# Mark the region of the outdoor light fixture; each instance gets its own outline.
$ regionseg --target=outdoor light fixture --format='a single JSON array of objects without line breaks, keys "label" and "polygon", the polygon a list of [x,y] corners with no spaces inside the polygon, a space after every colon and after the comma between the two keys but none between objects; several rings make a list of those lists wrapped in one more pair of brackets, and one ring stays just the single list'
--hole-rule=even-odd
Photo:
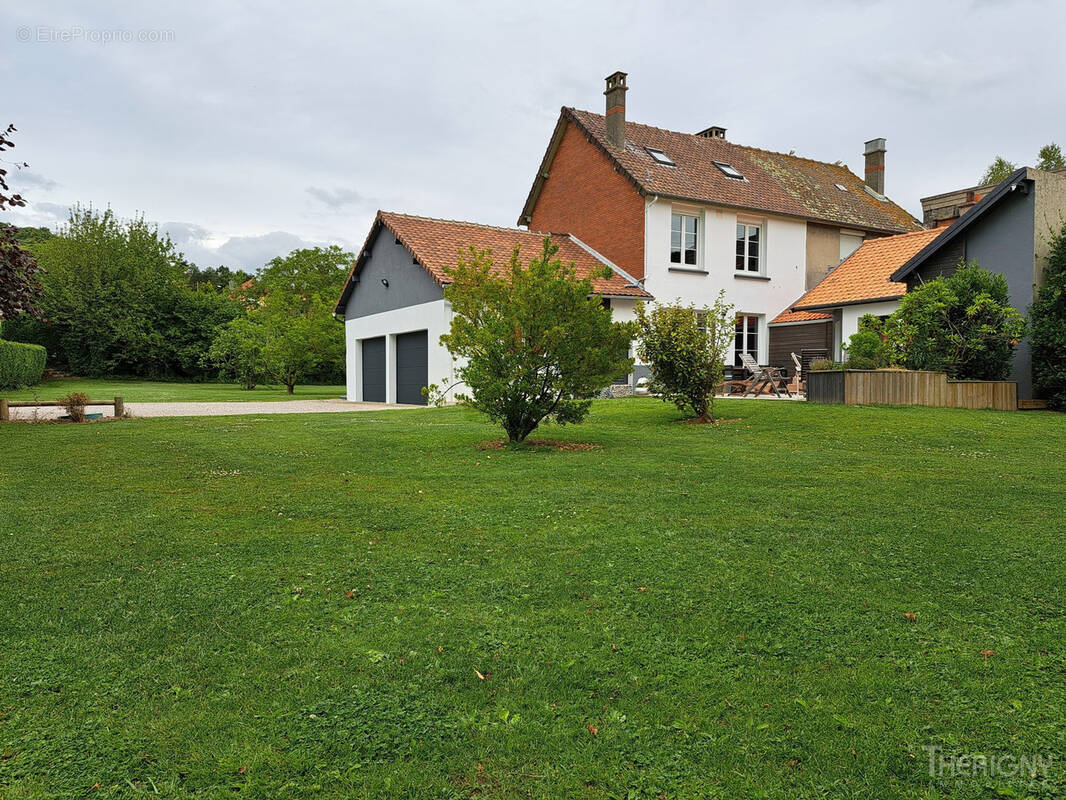
[{"label": "outdoor light fixture", "polygon": [[381,280],[381,284],[386,288],[390,287],[389,286],[389,282],[387,278],[382,278]]}]

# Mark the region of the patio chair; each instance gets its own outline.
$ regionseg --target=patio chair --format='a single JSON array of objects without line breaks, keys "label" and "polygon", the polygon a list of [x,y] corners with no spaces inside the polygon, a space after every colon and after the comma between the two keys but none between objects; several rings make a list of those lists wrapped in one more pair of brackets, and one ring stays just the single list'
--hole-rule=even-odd
[{"label": "patio chair", "polygon": [[749,376],[745,378],[741,378],[741,368],[733,367],[726,365],[724,373],[724,381],[716,386],[716,393],[727,396],[732,395],[744,395],[752,384],[752,378]]},{"label": "patio chair", "polygon": [[791,352],[791,357],[795,366],[794,384],[798,393],[805,394],[805,379],[803,376],[803,367],[801,359],[795,352]]},{"label": "patio chair", "polygon": [[787,385],[788,379],[782,368],[760,366],[749,353],[742,352],[740,356],[743,365],[752,374],[752,383],[744,395],[753,394],[758,395],[767,387],[773,392],[776,397],[781,397],[779,388],[783,388],[788,396],[793,396]]}]

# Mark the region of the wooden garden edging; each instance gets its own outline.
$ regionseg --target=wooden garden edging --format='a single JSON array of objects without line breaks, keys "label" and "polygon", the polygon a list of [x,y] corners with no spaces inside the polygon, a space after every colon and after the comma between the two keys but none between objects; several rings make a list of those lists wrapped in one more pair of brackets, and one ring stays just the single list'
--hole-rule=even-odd
[{"label": "wooden garden edging", "polygon": [[[11,401],[0,397],[0,423],[10,421],[10,408],[63,407],[64,403],[57,401]],[[124,400],[122,396],[115,396],[113,400],[101,401],[91,400],[86,403],[86,409],[90,406],[114,406],[114,418],[120,418],[125,415]]]},{"label": "wooden garden edging", "polygon": [[819,403],[840,403],[850,405],[913,405],[958,408],[1008,410],[1018,410],[1017,383],[1010,381],[952,381],[942,372],[899,370],[845,370],[841,371],[813,371],[808,374],[807,401]]}]

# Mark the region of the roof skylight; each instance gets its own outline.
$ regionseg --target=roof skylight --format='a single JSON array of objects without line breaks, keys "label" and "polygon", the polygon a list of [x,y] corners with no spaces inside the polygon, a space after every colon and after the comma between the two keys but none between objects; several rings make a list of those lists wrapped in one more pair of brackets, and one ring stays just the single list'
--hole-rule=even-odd
[{"label": "roof skylight", "polygon": [[657,162],[664,165],[672,166],[676,166],[675,162],[661,150],[650,147],[645,147],[645,149],[652,158]]},{"label": "roof skylight", "polygon": [[714,165],[724,174],[730,178],[743,180],[744,178],[743,174],[730,164],[724,162],[714,161]]},{"label": "roof skylight", "polygon": [[843,184],[837,183],[835,185],[838,190],[843,191],[847,191],[847,189]]}]

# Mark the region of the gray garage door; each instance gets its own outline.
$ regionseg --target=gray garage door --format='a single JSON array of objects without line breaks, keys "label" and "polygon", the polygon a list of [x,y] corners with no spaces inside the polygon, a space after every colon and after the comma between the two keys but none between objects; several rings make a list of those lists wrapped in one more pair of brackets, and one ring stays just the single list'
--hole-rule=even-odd
[{"label": "gray garage door", "polygon": [[428,384],[428,332],[423,330],[396,336],[396,402],[404,404],[426,404],[426,399],[422,394],[422,389]]},{"label": "gray garage door", "polygon": [[366,339],[362,341],[362,376],[363,400],[370,402],[386,402],[386,341],[384,336],[372,339]]}]

